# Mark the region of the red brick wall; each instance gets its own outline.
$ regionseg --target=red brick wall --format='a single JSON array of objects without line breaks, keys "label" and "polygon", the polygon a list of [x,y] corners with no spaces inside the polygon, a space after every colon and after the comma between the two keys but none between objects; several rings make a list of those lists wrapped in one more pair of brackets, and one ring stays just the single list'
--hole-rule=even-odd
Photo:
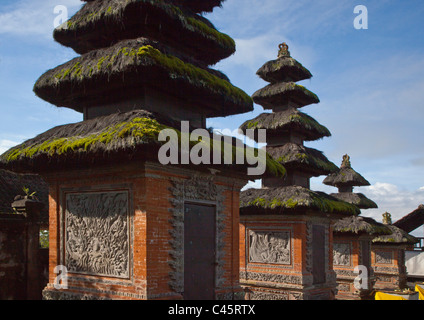
[{"label": "red brick wall", "polygon": [[[180,170],[161,170],[154,167],[145,168],[142,163],[115,167],[102,167],[92,170],[80,170],[50,174],[45,177],[50,185],[50,241],[49,264],[49,282],[48,291],[53,291],[52,287],[57,276],[53,271],[56,266],[60,264],[60,251],[63,246],[60,242],[59,225],[61,210],[61,203],[64,189],[90,188],[90,192],[105,188],[112,191],[114,186],[121,185],[129,186],[133,212],[130,212],[132,219],[133,240],[131,248],[132,256],[132,276],[128,279],[118,279],[109,277],[69,274],[68,289],[66,293],[82,293],[92,296],[103,296],[109,298],[127,299],[131,298],[140,299],[154,298],[167,299],[180,299],[182,295],[174,293],[169,284],[172,269],[169,263],[172,258],[169,253],[171,249],[170,241],[171,237],[170,233],[172,213],[170,209],[172,205],[170,200],[173,196],[170,190],[172,185],[171,178],[190,178]],[[225,191],[224,205],[226,214],[225,219],[225,277],[227,281],[224,287],[237,286],[239,277],[238,252],[239,243],[235,231],[238,231],[239,219],[239,189]],[[227,189],[233,186],[227,185]]]}]

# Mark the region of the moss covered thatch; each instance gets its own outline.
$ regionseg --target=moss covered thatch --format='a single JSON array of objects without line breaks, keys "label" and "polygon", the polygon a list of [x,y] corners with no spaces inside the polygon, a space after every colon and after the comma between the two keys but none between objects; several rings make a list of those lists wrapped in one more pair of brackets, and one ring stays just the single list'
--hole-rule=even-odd
[{"label": "moss covered thatch", "polygon": [[338,220],[334,226],[334,232],[339,233],[348,233],[359,234],[364,233],[372,235],[390,235],[392,232],[390,228],[383,224],[379,223],[373,219],[368,217],[351,216]]},{"label": "moss covered thatch", "polygon": [[269,61],[262,66],[256,73],[264,80],[271,83],[284,82],[296,82],[307,79],[311,79],[312,75],[304,66],[294,59],[288,56],[285,56],[278,59]]},{"label": "moss covered thatch", "polygon": [[148,37],[170,45],[183,52],[187,52],[195,58],[208,64],[214,64],[235,52],[235,41],[230,37],[220,32],[205,18],[181,7],[174,5],[168,1],[148,0],[124,0],[120,1],[110,0],[95,0],[88,3],[70,19],[54,31],[54,39],[64,45],[72,48],[78,53],[83,54],[89,51],[109,46],[121,40],[142,37]]},{"label": "moss covered thatch", "polygon": [[195,104],[198,112],[206,116],[224,116],[247,112],[253,110],[253,101],[246,93],[231,84],[226,77],[214,70],[202,68],[185,61],[171,54],[167,54],[170,49],[143,38],[123,41],[111,47],[94,51],[72,60],[45,73],[35,84],[34,91],[41,98],[57,106],[68,107],[81,112],[84,106],[89,106],[107,104],[116,100],[138,98],[143,95],[143,87],[153,87],[160,91],[167,92],[184,100],[190,99],[190,103]]},{"label": "moss covered thatch", "polygon": [[[172,3],[179,6],[183,6],[190,9],[191,10],[196,13],[209,12],[213,11],[214,8],[219,6],[220,7],[225,0],[164,0],[167,2]],[[96,0],[81,0],[85,2],[91,2]],[[102,0],[97,0],[100,1],[104,1]]]},{"label": "moss covered thatch", "polygon": [[178,5],[184,6],[198,13],[205,12],[209,12],[213,11],[214,8],[218,6],[221,7],[222,3],[226,0],[200,0],[202,1],[196,0],[170,0],[173,2]]},{"label": "moss covered thatch", "polygon": [[375,244],[414,244],[418,242],[419,240],[413,236],[409,234],[403,230],[393,225],[387,225],[387,227],[391,230],[391,234],[387,235],[382,235],[375,238],[371,241]]},{"label": "moss covered thatch", "polygon": [[294,103],[299,108],[310,104],[319,103],[320,101],[317,95],[307,89],[303,86],[297,84],[293,82],[285,82],[281,83],[271,84],[255,92],[252,96],[254,102],[262,106],[266,109],[273,109],[273,108],[286,105],[290,103]]},{"label": "moss covered thatch", "polygon": [[240,215],[280,214],[302,214],[309,210],[317,211],[321,213],[342,214],[346,215],[359,214],[359,209],[352,205],[332,197],[322,192],[316,192],[306,188],[298,186],[289,186],[285,187],[264,189],[249,189],[241,192],[240,199]]},{"label": "moss covered thatch", "polygon": [[331,136],[330,132],[326,127],[321,125],[314,119],[308,115],[296,109],[290,109],[285,111],[269,113],[263,113],[251,120],[247,121],[240,126],[240,132],[245,133],[247,129],[266,129],[268,137],[272,135],[273,136],[285,134],[286,135],[290,132],[296,132],[303,136],[305,141],[312,141]]},{"label": "moss covered thatch", "polygon": [[[54,165],[83,165],[97,161],[117,161],[124,158],[128,159],[141,158],[158,162],[158,150],[165,142],[157,140],[161,130],[171,128],[178,134],[180,140],[183,134],[177,129],[177,124],[159,115],[142,110],[136,110],[130,112],[118,113],[81,122],[56,127],[11,149],[0,156],[0,163],[3,168],[31,172],[36,172],[43,167],[51,169]],[[248,161],[244,161],[242,165],[237,165],[235,160],[238,152],[243,152],[243,156],[247,158],[246,146],[241,147],[232,139],[232,161],[230,165],[222,165],[230,170],[243,170],[248,167]],[[267,155],[266,162],[266,172],[271,175],[284,176],[286,169]],[[211,137],[208,146],[211,155],[213,151],[213,141]],[[206,142],[202,140],[191,142],[191,147]],[[225,144],[227,140],[221,139],[221,150],[226,150]],[[213,163],[207,167],[216,167]],[[223,160],[225,154],[221,153]]]},{"label": "moss covered thatch", "polygon": [[360,193],[342,192],[338,193],[334,193],[330,195],[338,199],[352,204],[356,206],[361,209],[365,209],[378,208],[378,205],[373,201],[369,199],[364,195]]},{"label": "moss covered thatch", "polygon": [[268,145],[266,149],[272,158],[287,168],[292,170],[295,169],[299,171],[306,172],[315,176],[325,175],[338,170],[336,165],[327,159],[327,157],[320,151],[293,143],[286,143],[286,145],[274,147]]}]

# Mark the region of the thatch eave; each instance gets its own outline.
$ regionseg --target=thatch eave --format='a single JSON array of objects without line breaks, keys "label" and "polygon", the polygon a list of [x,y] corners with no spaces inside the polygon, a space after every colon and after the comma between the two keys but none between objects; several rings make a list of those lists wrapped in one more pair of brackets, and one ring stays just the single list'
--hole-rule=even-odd
[{"label": "thatch eave", "polygon": [[[226,0],[200,0],[202,1],[196,0],[165,0],[168,2],[172,3],[176,5],[181,6],[188,8],[194,12],[198,13],[207,12],[211,12],[216,7],[221,7],[222,3]],[[91,2],[96,0],[81,0],[85,2]]]},{"label": "thatch eave", "polygon": [[174,56],[172,51],[167,47],[144,38],[121,41],[112,47],[94,51],[70,61],[47,72],[38,79],[34,87],[34,92],[41,98],[59,107],[68,107],[80,112],[84,107],[99,106],[106,103],[117,102],[127,99],[138,98],[143,94],[143,88],[153,88],[168,95],[178,97],[196,106],[198,113],[209,117],[225,116],[253,111],[253,101],[245,92],[231,84],[226,76],[217,71],[192,64],[183,60],[186,56]]},{"label": "thatch eave", "polygon": [[278,162],[287,168],[292,170],[294,169],[309,173],[314,176],[326,175],[337,170],[337,166],[328,159],[321,151],[293,143],[287,143],[282,146],[267,146],[266,149],[269,155]]},{"label": "thatch eave", "polygon": [[374,219],[367,217],[351,216],[341,219],[335,223],[334,228],[333,226],[334,233],[339,234],[343,234],[347,233],[352,234],[365,234],[377,236],[378,235],[390,235],[392,232],[390,228],[381,223],[376,222]]},{"label": "thatch eave", "polygon": [[413,236],[409,234],[403,230],[393,225],[387,225],[387,227],[391,230],[391,234],[387,235],[382,235],[375,238],[372,241],[373,244],[397,245],[405,244],[408,245],[412,245],[418,242],[419,242],[419,240]]},{"label": "thatch eave", "polygon": [[[53,128],[9,150],[0,156],[0,167],[4,169],[37,173],[42,169],[50,170],[55,167],[70,168],[102,163],[108,163],[126,160],[149,160],[158,162],[158,150],[167,142],[159,140],[159,133],[165,129],[172,129],[178,136],[178,146],[176,146],[179,158],[182,151],[179,147],[183,134],[177,128],[178,124],[157,114],[142,110],[135,110],[130,112],[118,113],[72,124],[64,125]],[[228,171],[243,172],[247,177],[247,170],[251,159],[246,159],[249,155],[246,151],[247,146],[238,144],[233,137],[231,143],[231,156],[233,161],[226,165],[223,157],[220,165],[212,161],[198,166],[191,164],[184,167],[213,168]],[[265,173],[281,177],[285,175],[285,168],[267,155]],[[207,151],[212,158],[214,145],[212,135],[209,142],[202,142]],[[245,158],[242,164],[236,164],[235,157],[240,151]],[[227,140],[221,139],[221,151],[226,149]],[[248,179],[259,179],[260,175],[250,175]],[[191,147],[197,146],[200,141],[191,141]],[[229,156],[224,153],[220,153],[222,157]]]},{"label": "thatch eave", "polygon": [[371,200],[361,193],[341,192],[337,193],[334,193],[330,195],[338,199],[352,204],[356,206],[361,209],[374,209],[378,208],[378,206],[375,202]]},{"label": "thatch eave", "polygon": [[285,214],[289,215],[294,214],[299,215],[306,214],[311,211],[321,214],[350,215],[355,214],[359,214],[359,209],[352,205],[332,197],[322,192],[313,191],[304,187],[296,186],[285,186],[287,187],[255,189],[249,189],[241,192],[240,197],[240,215],[276,215]]},{"label": "thatch eave", "polygon": [[370,184],[364,177],[350,167],[342,167],[336,172],[330,175],[323,180],[324,184],[337,187],[350,186],[369,186]]},{"label": "thatch eave", "polygon": [[283,82],[281,83],[271,84],[255,92],[252,96],[254,102],[260,105],[266,109],[272,109],[276,107],[287,105],[290,103],[295,104],[299,108],[303,107],[307,105],[319,103],[320,101],[317,95],[307,89],[303,86],[297,84],[293,82]]},{"label": "thatch eave", "polygon": [[142,37],[146,37],[160,41],[187,53],[209,65],[215,64],[221,60],[230,56],[235,52],[235,43],[232,38],[216,30],[212,23],[203,17],[190,11],[166,1],[142,0],[128,0],[124,1],[104,0],[97,0],[86,3],[72,18],[54,30],[53,35],[56,41],[75,50],[78,54],[83,54],[93,50],[110,46],[122,40]]},{"label": "thatch eave", "polygon": [[274,60],[272,60],[266,63],[257,71],[257,75],[261,77],[264,80],[271,83],[286,82],[296,82],[312,78],[312,75],[308,69],[307,69],[301,64],[296,60],[289,56],[285,56]]},{"label": "thatch eave", "polygon": [[308,115],[296,109],[290,109],[284,111],[268,113],[263,113],[251,120],[246,121],[239,127],[239,131],[245,134],[247,129],[255,129],[253,130],[263,129],[267,130],[267,136],[279,136],[284,134],[286,135],[291,132],[297,132],[301,137],[302,135],[304,141],[313,141],[318,140],[324,137],[330,137],[331,135],[330,131],[324,126],[320,124],[314,119]]}]

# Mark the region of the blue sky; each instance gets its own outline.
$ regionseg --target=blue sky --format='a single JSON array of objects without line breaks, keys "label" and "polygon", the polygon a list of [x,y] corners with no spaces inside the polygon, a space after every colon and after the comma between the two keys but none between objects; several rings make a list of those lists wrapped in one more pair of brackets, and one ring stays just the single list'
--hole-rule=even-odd
[{"label": "blue sky", "polygon": [[[219,30],[233,37],[237,44],[237,53],[214,66],[228,75],[232,82],[250,95],[267,84],[255,74],[266,61],[277,58],[278,43],[288,42],[292,56],[311,71],[314,77],[301,83],[320,97],[321,103],[304,107],[302,111],[312,116],[332,132],[332,137],[305,144],[323,151],[330,160],[339,165],[344,154],[350,154],[353,168],[370,181],[371,187],[355,188],[378,203],[379,209],[363,210],[363,214],[381,220],[381,214],[389,210],[395,220],[417,208],[424,200],[424,36],[424,2],[420,0],[359,0],[355,1],[347,0],[227,0],[223,6],[206,15]],[[66,6],[70,17],[83,4],[78,0],[2,0],[0,6],[0,153],[55,126],[82,120],[82,115],[73,111],[53,106],[37,98],[32,91],[35,81],[44,72],[77,56],[73,51],[54,42],[52,34],[55,17],[54,8],[59,5]],[[209,119],[208,124],[214,128],[235,130],[241,123],[265,111],[256,105],[254,112],[225,118]],[[368,8],[368,30],[354,29],[354,7],[362,4]],[[337,190],[322,184],[323,177],[312,179],[312,189],[331,193]]]}]

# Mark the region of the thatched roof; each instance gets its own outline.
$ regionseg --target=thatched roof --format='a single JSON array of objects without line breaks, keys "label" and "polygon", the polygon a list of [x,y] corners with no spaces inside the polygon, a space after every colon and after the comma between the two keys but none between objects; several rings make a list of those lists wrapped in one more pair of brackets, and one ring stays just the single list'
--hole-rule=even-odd
[{"label": "thatched roof", "polygon": [[419,240],[413,236],[409,234],[403,230],[393,225],[386,225],[391,231],[391,235],[382,235],[377,237],[372,240],[373,243],[378,244],[414,244],[418,242]]},{"label": "thatched roof", "polygon": [[[216,7],[221,5],[225,0],[200,0],[202,1],[196,0],[164,0],[171,3],[173,3],[179,6],[183,6],[190,9],[194,12],[200,13],[203,12],[210,12]],[[83,0],[81,1],[89,2],[96,1],[94,0]],[[103,0],[99,0],[97,1],[101,1]]]},{"label": "thatched roof", "polygon": [[312,141],[331,136],[330,132],[326,127],[321,125],[314,119],[308,115],[296,109],[289,109],[284,111],[269,113],[263,113],[251,120],[246,121],[240,126],[239,131],[245,133],[247,129],[267,129],[267,136],[275,136],[289,133],[290,132],[297,132],[303,137],[305,141]]},{"label": "thatched roof", "polygon": [[359,234],[364,233],[372,235],[390,235],[392,232],[390,228],[383,224],[378,222],[373,219],[368,217],[355,216],[351,216],[338,220],[334,226],[334,232],[339,233],[350,233]]},{"label": "thatched roof", "polygon": [[287,143],[282,146],[267,146],[266,150],[269,155],[288,169],[306,172],[314,176],[326,175],[337,170],[337,166],[328,159],[321,151],[293,143]]},{"label": "thatched roof", "polygon": [[13,203],[16,196],[25,196],[24,188],[28,189],[30,194],[31,193],[35,192],[35,198],[45,205],[40,213],[39,222],[43,224],[48,224],[49,220],[49,203],[48,199],[49,189],[48,184],[43,180],[41,176],[34,174],[19,174],[6,170],[0,170],[0,214],[9,214],[13,213],[11,204]]},{"label": "thatched roof", "polygon": [[257,71],[257,75],[258,75],[264,80],[271,83],[284,82],[296,82],[307,79],[311,79],[312,75],[305,67],[296,60],[289,56],[283,56],[281,58],[267,62]]},{"label": "thatched roof", "polygon": [[313,191],[304,187],[296,186],[286,186],[286,187],[259,189],[249,189],[240,193],[240,215],[247,215],[276,214],[302,214],[309,210],[316,211],[323,213],[340,214],[346,215],[359,214],[359,209],[352,205],[332,197],[322,192]]},{"label": "thatched roof", "polygon": [[378,208],[378,206],[375,202],[371,200],[361,193],[346,192],[342,192],[338,193],[334,193],[330,195],[338,199],[352,204],[356,206],[361,209],[365,209]]},{"label": "thatched roof", "polygon": [[213,11],[214,8],[218,6],[221,7],[222,3],[226,0],[201,0],[203,1],[195,0],[170,0],[174,3],[178,5],[184,6],[191,9],[193,11],[198,13],[205,12],[209,12]]},{"label": "thatched roof", "polygon": [[220,32],[206,19],[201,16],[183,8],[172,4],[168,1],[146,0],[127,0],[123,1],[109,0],[97,0],[86,3],[75,15],[62,25],[54,30],[54,39],[63,45],[71,47],[78,53],[83,54],[93,50],[110,46],[119,41],[126,39],[132,39],[140,37],[146,37],[163,42],[181,51],[186,52],[193,57],[210,65],[214,64],[231,55],[235,52],[235,41],[230,37]]},{"label": "thatched roof", "polygon": [[[57,166],[82,167],[93,164],[121,161],[125,159],[138,159],[158,161],[158,151],[166,142],[158,140],[159,133],[164,129],[173,128],[180,140],[183,134],[177,129],[178,123],[174,123],[165,117],[142,110],[135,110],[130,112],[113,114],[77,123],[59,126],[51,129],[11,149],[0,156],[0,164],[2,168],[25,172],[38,172],[51,169]],[[234,138],[231,142],[233,147],[231,156],[233,161],[228,165],[207,165],[207,167],[215,167],[234,171],[241,170],[246,171],[250,159],[245,159],[244,164],[236,165],[235,157],[237,152],[243,152],[245,157],[249,156],[244,148],[236,148]],[[284,176],[285,168],[267,156],[266,163],[266,172],[278,176]],[[210,145],[206,145],[211,156],[213,151],[213,141],[210,137]],[[196,141],[191,143],[191,147],[200,143],[207,143]],[[225,143],[221,145],[221,150],[225,150]]]},{"label": "thatched roof", "polygon": [[262,106],[266,109],[271,109],[280,106],[284,106],[290,102],[296,104],[299,108],[311,104],[318,103],[320,102],[319,98],[315,94],[304,87],[293,82],[282,82],[268,85],[265,87],[255,92],[252,96],[254,102]]},{"label": "thatched roof", "polygon": [[345,155],[341,166],[339,170],[325,178],[323,181],[324,184],[333,186],[337,187],[352,186],[350,187],[357,186],[369,186],[370,184],[364,177],[357,172],[351,168],[349,155]]},{"label": "thatched roof", "polygon": [[418,208],[407,215],[403,217],[394,223],[392,224],[398,227],[407,232],[411,232],[421,226],[424,225],[424,205],[422,204],[418,206]]},{"label": "thatched roof", "polygon": [[205,69],[183,60],[187,57],[182,55],[175,57],[168,48],[145,38],[140,38],[120,42],[111,47],[94,51],[72,60],[47,72],[39,78],[34,87],[35,93],[41,98],[57,106],[68,107],[80,112],[86,107],[97,106],[134,98],[138,98],[143,95],[143,89],[151,87],[165,94],[177,96],[188,104],[195,105],[198,113],[208,117],[223,116],[253,111],[253,101],[244,91],[232,85],[224,75],[217,71],[210,69]]}]

